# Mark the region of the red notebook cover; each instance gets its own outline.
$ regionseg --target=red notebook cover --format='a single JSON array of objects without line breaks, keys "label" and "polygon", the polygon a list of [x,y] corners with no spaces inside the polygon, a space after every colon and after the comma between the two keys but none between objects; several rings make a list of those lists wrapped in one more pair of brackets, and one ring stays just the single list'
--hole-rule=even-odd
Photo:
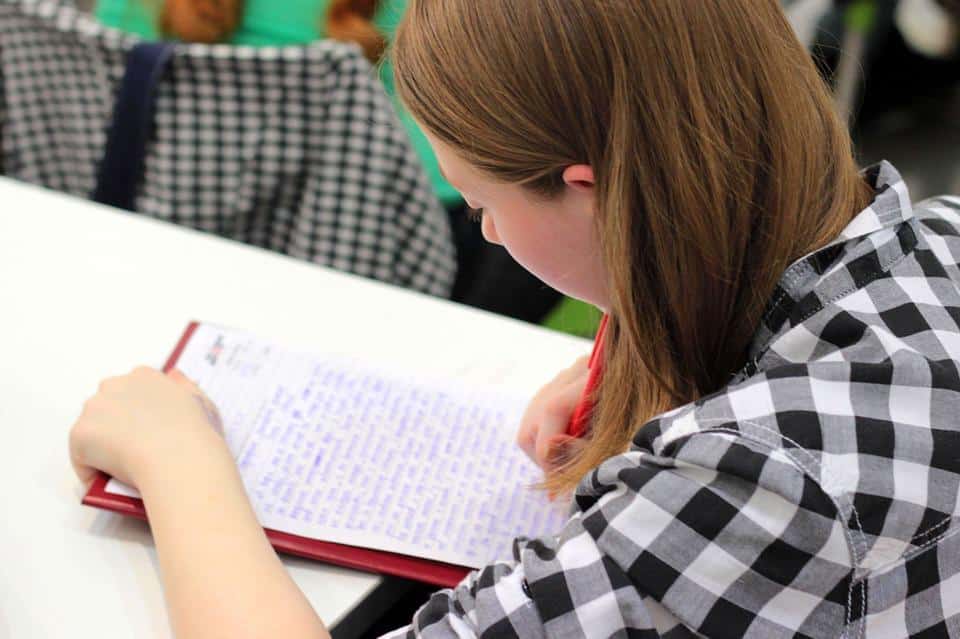
[{"label": "red notebook cover", "polygon": [[[443,587],[453,587],[467,575],[471,569],[442,562],[378,550],[321,541],[265,528],[268,539],[277,551],[321,561],[350,568],[407,578]],[[109,477],[101,472],[94,481],[82,501],[83,504],[146,520],[147,516],[142,500],[106,492],[106,487]],[[181,354],[198,326],[198,322],[191,322],[164,366],[163,370],[168,371],[174,368]]]}]

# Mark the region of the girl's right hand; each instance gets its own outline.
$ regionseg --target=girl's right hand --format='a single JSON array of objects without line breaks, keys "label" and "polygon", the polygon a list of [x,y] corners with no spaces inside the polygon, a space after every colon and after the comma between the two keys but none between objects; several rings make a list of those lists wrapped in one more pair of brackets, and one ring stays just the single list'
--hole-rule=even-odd
[{"label": "girl's right hand", "polygon": [[521,449],[536,463],[546,471],[550,466],[551,451],[561,442],[569,437],[566,433],[571,418],[587,383],[589,372],[588,364],[590,356],[582,356],[570,367],[562,371],[533,397],[524,414],[517,436],[517,442]]}]

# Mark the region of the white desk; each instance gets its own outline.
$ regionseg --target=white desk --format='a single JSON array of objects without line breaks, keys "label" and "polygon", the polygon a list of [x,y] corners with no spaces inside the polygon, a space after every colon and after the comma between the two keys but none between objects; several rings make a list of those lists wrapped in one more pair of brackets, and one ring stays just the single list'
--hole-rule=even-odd
[{"label": "white desk", "polygon": [[[0,178],[0,431],[0,638],[152,638],[169,637],[155,550],[146,524],[79,505],[81,494],[68,462],[66,433],[101,378],[126,372],[140,362],[159,366],[191,318],[243,328],[262,335],[330,351],[351,351],[404,361],[416,358],[446,374],[521,384],[532,391],[590,347],[585,341],[335,272],[264,251],[27,186]],[[332,626],[364,602],[385,600],[380,577],[286,557],[283,561],[324,620]]]}]

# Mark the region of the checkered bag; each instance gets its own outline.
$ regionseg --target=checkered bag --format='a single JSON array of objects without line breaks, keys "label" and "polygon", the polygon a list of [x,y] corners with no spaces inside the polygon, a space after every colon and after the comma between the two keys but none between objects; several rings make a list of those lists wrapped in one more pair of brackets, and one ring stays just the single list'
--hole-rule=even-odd
[{"label": "checkered bag", "polygon": [[[156,88],[155,117],[133,206],[142,214],[199,229],[353,273],[440,296],[448,296],[455,274],[454,250],[448,222],[378,80],[357,47],[327,40],[303,47],[263,48],[179,44]],[[0,165],[5,175],[84,197],[92,195],[104,151],[116,94],[135,38],[104,27],[72,7],[53,0],[0,0]]]}]

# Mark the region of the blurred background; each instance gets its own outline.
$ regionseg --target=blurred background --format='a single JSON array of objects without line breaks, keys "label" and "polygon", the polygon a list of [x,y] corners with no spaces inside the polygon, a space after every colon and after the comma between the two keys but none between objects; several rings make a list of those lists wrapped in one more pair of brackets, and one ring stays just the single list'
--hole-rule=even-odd
[{"label": "blurred background", "polygon": [[784,7],[801,40],[806,43],[835,88],[839,107],[848,113],[859,157],[863,165],[888,159],[903,173],[915,201],[945,193],[960,194],[960,45],[960,3],[956,0],[875,0],[852,2],[833,2],[821,0],[787,0]]},{"label": "blurred background", "polygon": [[[861,166],[885,159],[891,161],[905,177],[914,201],[945,193],[960,194],[960,0],[781,0],[788,19],[834,89],[838,109],[848,118]],[[559,295],[516,266],[501,248],[488,245],[480,237],[479,226],[466,220],[463,201],[437,173],[434,160],[412,121],[397,103],[398,111],[434,187],[438,202],[447,210],[457,253],[457,277],[450,296],[454,301],[582,336],[592,336],[600,317],[594,309]],[[101,20],[149,39],[158,35],[146,16],[163,3],[158,0],[74,0],[81,10],[93,13]],[[364,3],[317,0],[306,5],[331,5],[330,21],[336,16],[334,4],[380,6],[375,22],[388,39],[406,4],[404,0]],[[273,21],[278,29],[294,17],[280,4],[256,19]],[[290,44],[333,35],[314,29],[294,38],[274,37],[270,44]],[[389,93],[393,76],[383,76]],[[241,37],[223,42],[250,43]],[[376,61],[380,51],[367,56]]]}]

